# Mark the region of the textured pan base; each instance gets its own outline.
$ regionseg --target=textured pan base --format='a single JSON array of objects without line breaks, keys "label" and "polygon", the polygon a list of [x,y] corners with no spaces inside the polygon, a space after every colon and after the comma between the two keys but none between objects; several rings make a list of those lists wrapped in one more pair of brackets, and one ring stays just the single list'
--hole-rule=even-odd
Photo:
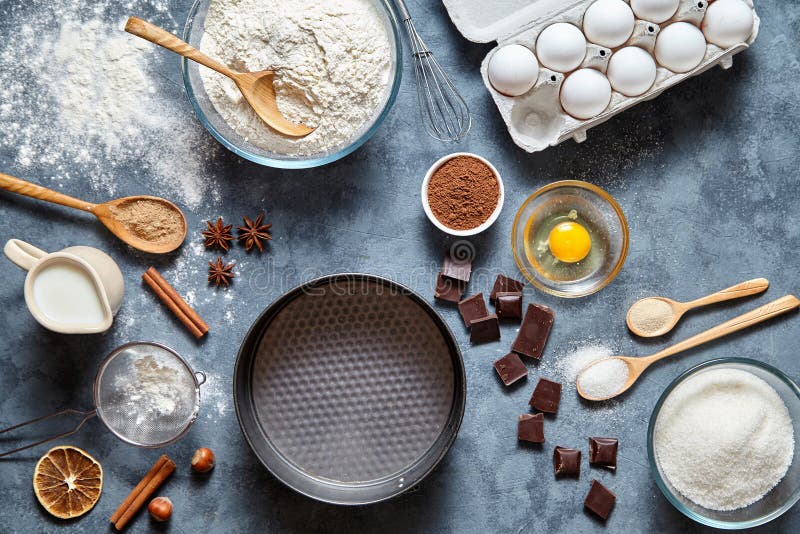
[{"label": "textured pan base", "polygon": [[252,386],[253,404],[261,429],[284,459],[309,476],[348,484],[363,484],[387,478],[402,471],[422,457],[441,435],[451,413],[455,397],[454,371],[451,353],[442,332],[427,312],[410,297],[380,283],[361,280],[348,283],[335,283],[311,289],[287,304],[269,324],[258,346],[253,365]]}]

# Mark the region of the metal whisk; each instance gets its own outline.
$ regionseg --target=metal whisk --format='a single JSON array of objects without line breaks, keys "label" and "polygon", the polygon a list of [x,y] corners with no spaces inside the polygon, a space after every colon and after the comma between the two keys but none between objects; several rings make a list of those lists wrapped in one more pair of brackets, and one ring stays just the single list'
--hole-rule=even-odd
[{"label": "metal whisk", "polygon": [[465,101],[417,32],[404,0],[394,0],[407,31],[415,64],[415,73],[419,104],[427,132],[434,138],[444,141],[459,141],[465,137],[471,127],[471,115]]}]

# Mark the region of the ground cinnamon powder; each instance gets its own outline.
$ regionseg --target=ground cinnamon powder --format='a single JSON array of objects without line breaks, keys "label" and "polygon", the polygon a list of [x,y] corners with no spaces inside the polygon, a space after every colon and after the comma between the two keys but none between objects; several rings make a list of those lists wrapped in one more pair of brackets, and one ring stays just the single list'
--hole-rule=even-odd
[{"label": "ground cinnamon powder", "polygon": [[470,230],[483,224],[493,213],[499,201],[499,183],[491,168],[478,159],[468,156],[458,156],[447,161],[434,172],[428,184],[428,201],[435,218],[444,225],[454,230]]},{"label": "ground cinnamon powder", "polygon": [[172,242],[184,232],[184,224],[179,212],[163,202],[151,199],[136,199],[109,208],[113,216],[131,233],[140,239],[154,243]]}]

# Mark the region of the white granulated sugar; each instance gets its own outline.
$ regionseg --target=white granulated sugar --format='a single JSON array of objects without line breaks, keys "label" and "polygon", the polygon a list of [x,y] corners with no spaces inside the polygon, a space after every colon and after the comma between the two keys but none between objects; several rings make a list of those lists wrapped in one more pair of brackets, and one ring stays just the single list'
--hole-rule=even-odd
[{"label": "white granulated sugar", "polygon": [[560,378],[569,383],[574,383],[580,371],[592,362],[613,356],[614,350],[598,342],[588,342],[577,347],[572,351],[565,354],[561,354],[552,359],[552,364],[548,361],[543,363],[540,367],[547,372]]},{"label": "white granulated sugar", "polygon": [[[147,185],[140,193],[157,193],[190,207],[198,207],[205,200],[219,200],[211,166],[218,146],[195,120],[179,83],[180,74],[176,66],[169,78],[158,72],[158,62],[163,60],[155,46],[123,32],[118,10],[108,2],[95,2],[91,9],[64,0],[53,2],[33,1],[28,4],[25,20],[13,38],[2,41],[0,48],[0,155],[10,159],[7,168],[19,167],[16,172],[35,181],[54,179],[52,185],[67,191],[86,181],[97,191],[99,201],[116,193],[124,182],[135,176]],[[160,13],[167,9],[164,1],[153,4]],[[129,9],[134,13],[142,2],[131,2]],[[105,17],[112,12],[116,20],[110,23]],[[15,16],[13,7],[4,16]]]},{"label": "white granulated sugar", "polygon": [[663,404],[655,426],[654,447],[656,458],[664,474],[674,488],[688,499],[706,508],[723,511],[739,509],[758,501],[782,480],[791,464],[794,453],[794,436],[792,422],[786,406],[777,392],[762,379],[749,372],[737,369],[711,369],[691,377],[674,389]]},{"label": "white granulated sugar", "polygon": [[627,364],[623,360],[616,358],[610,358],[598,362],[588,367],[580,373],[578,382],[584,393],[590,397],[600,399],[610,397],[620,392],[630,376]]},{"label": "white granulated sugar", "polygon": [[295,0],[288,2],[273,0],[212,0],[207,15],[200,49],[236,70],[247,71],[276,70],[275,87],[278,105],[283,115],[291,121],[317,127],[313,133],[301,139],[291,139],[273,132],[258,118],[229,78],[201,66],[201,74],[206,91],[215,108],[232,129],[252,144],[273,153],[297,156],[326,153],[342,147],[363,131],[387,96],[391,60],[389,36],[375,6],[369,0]]}]

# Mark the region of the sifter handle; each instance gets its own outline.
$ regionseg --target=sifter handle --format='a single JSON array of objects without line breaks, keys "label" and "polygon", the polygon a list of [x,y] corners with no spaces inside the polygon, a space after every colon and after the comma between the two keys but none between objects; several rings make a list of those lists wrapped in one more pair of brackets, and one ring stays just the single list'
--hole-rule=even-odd
[{"label": "sifter handle", "polygon": [[0,458],[24,450],[61,438],[70,436],[78,432],[87,421],[96,415],[96,410],[86,411],[82,411],[74,409],[65,409],[53,413],[30,420],[4,429],[0,430],[0,434],[4,433],[32,424],[52,418],[68,414],[73,415],[82,415],[83,417],[79,423],[70,430],[56,435],[51,436],[30,444],[8,451],[0,452]]}]

